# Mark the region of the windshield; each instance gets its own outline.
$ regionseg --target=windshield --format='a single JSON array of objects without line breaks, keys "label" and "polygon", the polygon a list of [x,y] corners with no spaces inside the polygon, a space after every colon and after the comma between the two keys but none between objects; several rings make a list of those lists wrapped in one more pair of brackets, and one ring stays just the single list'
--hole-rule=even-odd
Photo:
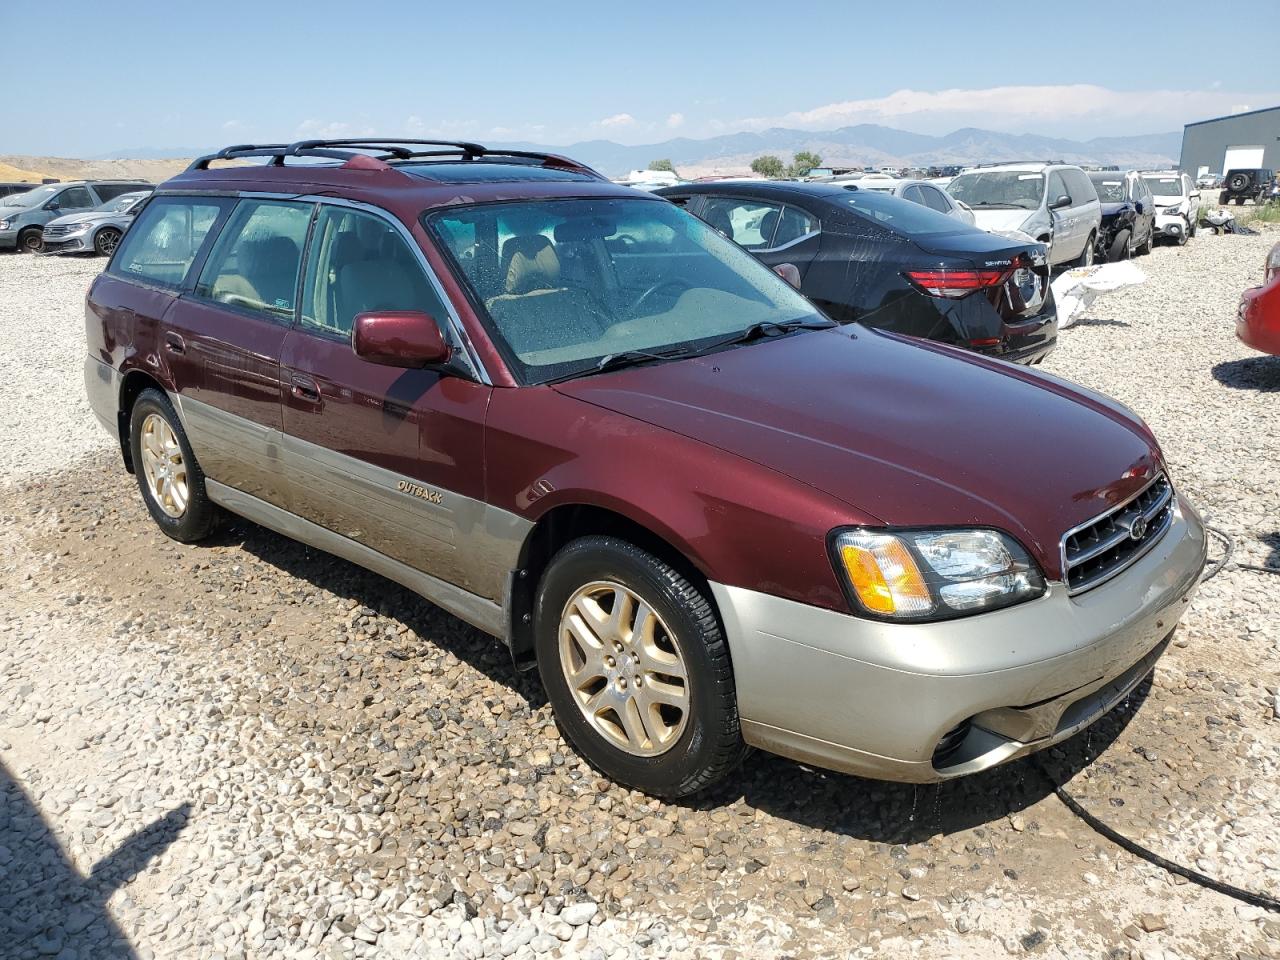
[{"label": "windshield", "polygon": [[425,221],[452,256],[475,301],[488,313],[490,329],[505,346],[517,372],[530,383],[595,371],[603,358],[631,351],[663,352],[705,346],[755,325],[803,319],[821,320],[810,304],[783,280],[709,226],[666,201],[635,199],[570,199],[487,204],[432,213]]},{"label": "windshield", "polygon": [[1045,187],[1045,179],[1042,173],[1011,171],[984,171],[966,173],[956,177],[947,185],[947,191],[953,198],[961,201],[974,208],[1037,209],[1041,204]]},{"label": "windshield", "polygon": [[5,206],[24,207],[33,207],[45,203],[61,189],[61,185],[44,185],[22,193],[9,195],[0,200],[0,204]]},{"label": "windshield", "polygon": [[1154,177],[1148,176],[1143,178],[1152,194],[1156,196],[1182,196],[1182,191],[1181,177]]},{"label": "windshield", "polygon": [[124,194],[102,204],[94,212],[104,213],[125,212],[134,206],[147,195],[145,194],[133,193],[135,194]]},{"label": "windshield", "polygon": [[878,224],[909,236],[964,232],[974,229],[954,218],[917,203],[874,190],[870,191],[860,189],[851,192],[844,202],[857,214]]},{"label": "windshield", "polygon": [[1109,179],[1105,176],[1091,176],[1090,178],[1101,202],[1122,202],[1126,199],[1123,179],[1117,179],[1113,177]]}]

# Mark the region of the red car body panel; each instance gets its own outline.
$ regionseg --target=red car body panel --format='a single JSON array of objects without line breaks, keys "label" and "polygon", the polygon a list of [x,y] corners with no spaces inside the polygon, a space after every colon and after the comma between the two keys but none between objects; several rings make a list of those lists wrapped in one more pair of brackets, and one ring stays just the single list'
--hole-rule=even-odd
[{"label": "red car body panel", "polygon": [[[1267,354],[1280,355],[1280,270],[1276,270],[1268,283],[1247,290],[1243,293],[1237,316],[1236,327],[1237,337],[1249,347]],[[1274,250],[1271,257],[1277,257]]]},{"label": "red car body panel", "polygon": [[[922,350],[917,343],[856,326],[798,335],[710,356],[571,381],[557,388],[567,394],[722,449],[846,502],[852,515],[892,525],[931,526],[979,525],[1004,529],[1024,542],[1050,577],[1061,576],[1059,544],[1063,532],[1135,494],[1159,470],[1159,451],[1133,416],[1100,409],[1084,396],[1073,397],[1027,370],[975,359],[965,351]],[[1098,476],[1115,479],[1099,487]]]}]

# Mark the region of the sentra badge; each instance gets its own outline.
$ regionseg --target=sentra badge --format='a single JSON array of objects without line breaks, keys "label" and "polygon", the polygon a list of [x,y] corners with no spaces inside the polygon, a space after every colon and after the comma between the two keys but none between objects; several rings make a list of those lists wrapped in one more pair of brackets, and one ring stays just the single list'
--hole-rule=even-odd
[{"label": "sentra badge", "polygon": [[440,504],[444,500],[441,492],[427,488],[415,483],[408,481],[402,480],[397,482],[397,489],[401,492],[406,493],[431,503]]}]

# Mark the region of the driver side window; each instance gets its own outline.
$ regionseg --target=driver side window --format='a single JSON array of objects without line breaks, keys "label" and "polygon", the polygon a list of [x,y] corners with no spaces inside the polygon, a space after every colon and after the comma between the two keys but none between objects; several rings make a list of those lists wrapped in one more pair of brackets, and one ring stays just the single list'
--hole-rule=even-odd
[{"label": "driver side window", "polygon": [[1059,173],[1055,172],[1050,173],[1048,181],[1048,203],[1051,205],[1057,201],[1060,196],[1071,196],[1065,182]]}]

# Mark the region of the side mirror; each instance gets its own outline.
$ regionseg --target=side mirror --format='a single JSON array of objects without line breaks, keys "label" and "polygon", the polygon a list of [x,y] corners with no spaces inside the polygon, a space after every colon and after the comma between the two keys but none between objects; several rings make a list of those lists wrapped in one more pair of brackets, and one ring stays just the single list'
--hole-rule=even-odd
[{"label": "side mirror", "polygon": [[61,208],[59,203],[55,200],[51,200],[45,205],[44,209],[47,211],[57,213]]},{"label": "side mirror", "polygon": [[788,263],[783,263],[775,266],[773,269],[776,274],[798,290],[801,285],[801,278],[799,270],[794,264]]},{"label": "side mirror", "polygon": [[1072,204],[1071,198],[1067,195],[1059,195],[1049,206],[1049,210],[1056,210],[1070,207]]},{"label": "side mirror", "polygon": [[359,314],[355,317],[351,339],[352,347],[356,355],[369,362],[389,366],[407,368],[420,368],[447,363],[452,353],[435,319],[425,313],[417,311],[379,311]]}]

